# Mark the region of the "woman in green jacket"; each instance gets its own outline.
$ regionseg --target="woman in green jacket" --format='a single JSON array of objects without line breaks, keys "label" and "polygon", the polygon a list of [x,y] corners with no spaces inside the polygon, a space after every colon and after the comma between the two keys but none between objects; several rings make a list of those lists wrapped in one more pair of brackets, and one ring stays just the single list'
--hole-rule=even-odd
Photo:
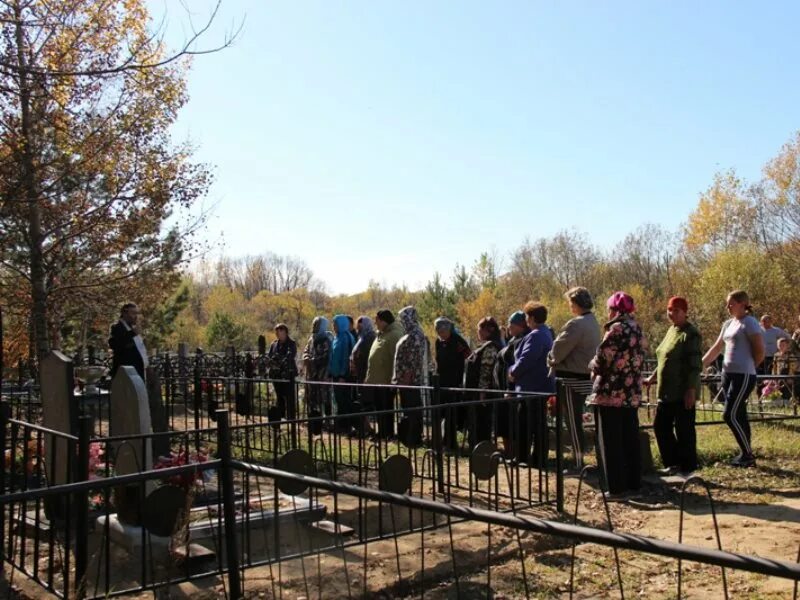
[{"label": "woman in green jacket", "polygon": [[658,402],[654,424],[654,430],[658,447],[664,464],[661,474],[690,473],[697,468],[695,417],[695,402],[700,389],[700,376],[702,368],[701,334],[687,319],[688,305],[686,299],[676,296],[669,299],[667,310],[668,318],[673,323],[656,351],[657,369],[645,383],[649,386],[655,383]]},{"label": "woman in green jacket", "polygon": [[[396,347],[404,332],[400,323],[396,321],[391,311],[383,309],[377,312],[375,322],[378,332],[369,352],[365,384],[378,384],[383,387],[368,388],[373,396],[373,403],[376,411],[388,411],[394,409],[394,398],[395,390],[389,386],[392,380]],[[377,416],[378,436],[384,438],[395,437],[394,415],[388,412]]]}]

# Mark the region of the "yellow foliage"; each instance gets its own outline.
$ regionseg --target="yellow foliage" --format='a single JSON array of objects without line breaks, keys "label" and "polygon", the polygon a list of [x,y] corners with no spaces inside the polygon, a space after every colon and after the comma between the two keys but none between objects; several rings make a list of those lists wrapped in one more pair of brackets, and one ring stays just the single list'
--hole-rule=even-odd
[{"label": "yellow foliage", "polygon": [[481,291],[473,301],[459,301],[456,306],[459,320],[462,325],[462,333],[468,338],[477,339],[476,331],[478,322],[483,318],[487,316],[493,316],[501,325],[503,320],[498,313],[498,302],[493,290],[486,288]]},{"label": "yellow foliage", "polygon": [[684,246],[691,252],[705,250],[715,251],[724,250],[740,242],[753,240],[756,215],[756,209],[747,198],[744,184],[734,171],[730,170],[724,173],[717,173],[711,186],[700,197],[697,208],[690,215],[685,229]]},{"label": "yellow foliage", "polygon": [[798,301],[798,291],[790,284],[778,261],[774,261],[753,245],[741,245],[719,253],[710,261],[697,280],[694,292],[690,301],[690,310],[698,322],[708,344],[712,343],[718,334],[722,323],[728,316],[725,308],[726,296],[733,290],[744,289],[748,294],[757,316],[769,312],[774,316],[777,324],[789,327],[794,319],[794,311]]}]

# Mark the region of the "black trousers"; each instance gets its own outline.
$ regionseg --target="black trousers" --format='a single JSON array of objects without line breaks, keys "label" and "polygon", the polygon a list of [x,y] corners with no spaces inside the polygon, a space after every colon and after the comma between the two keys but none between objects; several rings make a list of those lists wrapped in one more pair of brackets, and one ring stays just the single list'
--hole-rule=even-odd
[{"label": "black trousers", "polygon": [[459,394],[451,391],[442,391],[440,395],[440,402],[443,407],[442,412],[444,423],[444,446],[449,449],[454,450],[458,448],[458,432],[464,429],[465,412],[463,407],[458,404],[463,398],[463,394]]},{"label": "black trousers", "polygon": [[690,472],[697,469],[696,427],[695,429],[696,412],[695,408],[686,409],[682,402],[660,402],[657,407],[654,422],[654,431],[658,447],[665,467],[677,467],[683,472]]},{"label": "black trousers", "polygon": [[[423,424],[423,416],[422,411],[418,410],[408,411],[403,413],[402,419],[408,423],[408,439],[403,441],[408,442],[412,445],[416,445],[420,444],[422,440]],[[403,409],[422,407],[422,401],[421,390],[417,389],[400,389],[400,404]]]},{"label": "black trousers", "polygon": [[309,412],[313,412],[318,415],[324,414],[328,416],[332,415],[331,387],[320,382],[308,381],[306,385],[306,393]]},{"label": "black trousers", "polygon": [[[375,411],[385,411],[394,409],[394,396],[395,390],[391,388],[379,387],[375,387],[372,393],[374,401]],[[395,433],[395,415],[391,413],[377,415],[377,433],[379,437],[384,438],[394,437]]]},{"label": "black trousers", "polygon": [[296,419],[296,408],[294,384],[290,381],[286,382],[274,382],[273,385],[276,395],[276,404],[281,418]]},{"label": "black trousers", "polygon": [[[493,403],[483,403],[479,404],[472,404],[464,407],[466,423],[469,439],[469,445],[471,451],[479,442],[491,440],[493,424]],[[469,400],[479,400],[479,396],[472,396]]]},{"label": "black trousers", "polygon": [[725,403],[723,414],[723,419],[731,430],[743,455],[752,455],[751,438],[751,433],[747,411],[747,400],[756,383],[756,376],[752,374],[736,373],[728,373],[723,371],[721,384]]},{"label": "black trousers", "polygon": [[546,467],[549,450],[549,432],[547,426],[547,398],[541,398],[527,398],[520,401],[518,411],[518,442],[515,446],[515,453],[518,460],[541,469]]},{"label": "black trousers", "polygon": [[597,446],[598,461],[604,474],[609,492],[615,494],[631,490],[638,490],[641,485],[641,451],[639,439],[638,409],[596,406],[595,410],[598,439]]}]

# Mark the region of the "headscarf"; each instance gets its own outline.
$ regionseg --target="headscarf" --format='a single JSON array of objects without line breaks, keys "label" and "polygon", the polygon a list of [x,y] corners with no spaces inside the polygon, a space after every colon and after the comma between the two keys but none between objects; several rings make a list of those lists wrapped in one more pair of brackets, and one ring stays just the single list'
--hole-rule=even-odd
[{"label": "headscarf", "polygon": [[373,322],[369,316],[363,315],[358,317],[357,322],[361,324],[361,331],[359,334],[359,339],[363,339],[368,336],[372,333],[374,333],[374,326]]},{"label": "headscarf", "polygon": [[607,307],[619,313],[628,314],[635,312],[635,306],[633,298],[628,294],[622,291],[617,291],[607,301]]},{"label": "headscarf", "polygon": [[315,340],[319,340],[329,335],[328,334],[329,323],[327,318],[323,316],[316,316],[312,322],[312,335]]},{"label": "headscarf", "polygon": [[425,385],[427,380],[427,373],[429,358],[428,343],[424,333],[419,324],[417,309],[412,306],[408,306],[399,311],[398,318],[404,329],[405,334],[397,343],[395,354],[395,371],[393,377],[393,382],[402,381],[406,382],[410,381],[412,385]]},{"label": "headscarf", "polygon": [[410,333],[419,327],[419,320],[417,311],[414,306],[406,306],[398,313],[398,317],[404,329],[405,333]]},{"label": "headscarf", "polygon": [[509,316],[508,323],[509,325],[514,324],[524,327],[527,325],[526,316],[524,312],[519,310]]},{"label": "headscarf", "polygon": [[355,341],[349,329],[350,325],[350,319],[345,315],[335,315],[333,320],[336,326],[336,331],[329,362],[329,371],[333,377],[342,377],[347,375],[349,371],[349,358],[353,348]]},{"label": "headscarf", "polygon": [[452,333],[458,333],[454,322],[448,318],[444,316],[437,318],[434,322],[434,326],[436,331],[438,332],[442,330],[448,330]]},{"label": "headscarf", "polygon": [[680,310],[684,312],[688,312],[688,303],[686,299],[682,297],[678,296],[674,296],[669,299],[668,304],[668,308],[672,308]]}]

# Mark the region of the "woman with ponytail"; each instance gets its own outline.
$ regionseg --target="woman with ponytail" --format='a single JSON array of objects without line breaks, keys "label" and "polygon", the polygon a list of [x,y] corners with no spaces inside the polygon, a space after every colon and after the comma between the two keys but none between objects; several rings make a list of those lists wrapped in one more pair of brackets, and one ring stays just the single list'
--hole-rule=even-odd
[{"label": "woman with ponytail", "polygon": [[732,466],[745,467],[755,466],[755,458],[752,451],[750,427],[747,414],[747,399],[756,384],[756,369],[764,359],[765,351],[761,328],[757,320],[753,317],[748,295],[745,291],[737,290],[727,296],[727,309],[731,317],[723,324],[719,337],[703,358],[703,367],[710,365],[724,349],[724,354],[721,386],[725,404],[723,418],[731,430],[740,448],[740,454],[731,461]]}]

